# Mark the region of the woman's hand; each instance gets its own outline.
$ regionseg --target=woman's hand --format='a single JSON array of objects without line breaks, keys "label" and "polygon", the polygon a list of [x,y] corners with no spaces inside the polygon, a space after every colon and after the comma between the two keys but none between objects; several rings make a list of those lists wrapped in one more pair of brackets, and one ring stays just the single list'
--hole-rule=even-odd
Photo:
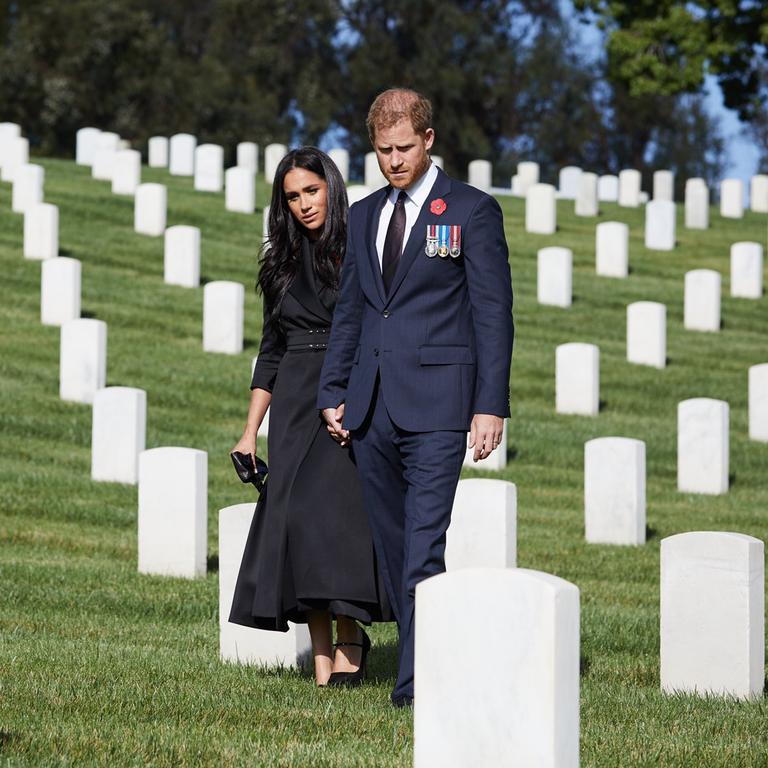
[{"label": "woman's hand", "polygon": [[246,430],[236,445],[233,447],[231,452],[239,452],[251,456],[255,468],[256,462],[256,434]]}]

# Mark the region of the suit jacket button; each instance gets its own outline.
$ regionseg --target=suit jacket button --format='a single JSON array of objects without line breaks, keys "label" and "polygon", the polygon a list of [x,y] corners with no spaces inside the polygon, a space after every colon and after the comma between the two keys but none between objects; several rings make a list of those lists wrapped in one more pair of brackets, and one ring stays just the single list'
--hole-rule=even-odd
[{"label": "suit jacket button", "polygon": [[382,313],[383,318],[387,318],[391,315],[390,314],[389,310],[385,309]]}]

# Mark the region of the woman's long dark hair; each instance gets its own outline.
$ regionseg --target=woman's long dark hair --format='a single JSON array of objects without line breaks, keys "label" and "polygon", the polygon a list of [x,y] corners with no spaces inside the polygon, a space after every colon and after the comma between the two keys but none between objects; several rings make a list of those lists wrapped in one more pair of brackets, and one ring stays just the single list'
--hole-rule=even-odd
[{"label": "woman's long dark hair", "polygon": [[261,263],[258,284],[271,315],[277,311],[299,267],[301,255],[301,241],[303,229],[290,211],[284,189],[284,179],[287,173],[297,167],[313,172],[327,182],[327,216],[321,234],[315,245],[314,252],[315,274],[324,286],[335,290],[338,286],[340,265],[343,258],[346,242],[346,225],[348,204],[345,184],[337,167],[328,155],[314,147],[302,147],[288,153],[281,161],[276,169],[269,212],[269,236],[262,250]]}]

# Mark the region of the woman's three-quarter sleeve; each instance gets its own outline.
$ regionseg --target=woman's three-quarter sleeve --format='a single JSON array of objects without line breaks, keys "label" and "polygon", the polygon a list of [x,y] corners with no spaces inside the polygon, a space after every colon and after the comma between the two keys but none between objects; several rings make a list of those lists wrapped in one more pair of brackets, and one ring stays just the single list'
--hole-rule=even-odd
[{"label": "woman's three-quarter sleeve", "polygon": [[250,389],[257,388],[272,392],[279,365],[286,351],[286,342],[277,322],[271,322],[271,315],[265,304],[262,337],[257,360],[253,373]]}]

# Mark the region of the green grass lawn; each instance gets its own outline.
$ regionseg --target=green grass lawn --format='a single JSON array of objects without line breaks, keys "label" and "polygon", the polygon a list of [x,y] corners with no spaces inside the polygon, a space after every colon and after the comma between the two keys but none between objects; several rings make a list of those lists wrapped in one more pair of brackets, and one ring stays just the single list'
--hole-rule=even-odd
[{"label": "green grass lawn", "polygon": [[[267,186],[260,180],[256,216],[227,213],[221,195],[193,192],[191,179],[172,178],[164,171],[143,168],[143,181],[162,181],[169,186],[168,223],[201,227],[203,280],[237,280],[247,286],[245,351],[236,357],[202,352],[202,291],[163,284],[163,240],[133,233],[133,199],[118,197],[71,161],[37,159],[46,169],[46,201],[60,206],[60,253],[82,260],[82,314],[108,323],[107,384],[143,387],[148,395],[147,447],[178,445],[204,449],[209,453],[209,575],[196,581],[138,576],[136,549],[136,487],[90,481],[90,407],[58,400],[59,329],[39,323],[40,264],[22,257],[22,217],[11,213],[10,185],[0,185],[0,765],[217,766],[406,766],[411,764],[412,715],[387,704],[395,670],[395,629],[375,626],[370,683],[355,691],[317,691],[306,674],[226,666],[218,661],[217,509],[253,498],[235,477],[227,453],[241,433],[248,404],[251,357],[257,352],[261,325],[261,301],[253,292]],[[661,695],[659,688],[659,543],[663,537],[689,530],[730,530],[768,539],[768,446],[747,439],[747,368],[768,361],[768,301],[736,300],[729,297],[729,245],[738,240],[766,241],[766,217],[748,213],[742,221],[724,221],[713,208],[709,231],[686,231],[678,215],[678,248],[671,254],[644,250],[642,212],[605,204],[599,220],[622,220],[631,226],[629,279],[598,278],[594,269],[594,219],[575,218],[572,203],[559,202],[559,232],[552,236],[525,235],[523,201],[504,198],[504,210],[516,299],[509,465],[499,476],[518,484],[518,565],[556,574],[579,585],[582,609],[581,752],[583,766],[768,766],[768,707],[765,700],[750,702]],[[639,548],[586,545],[583,534],[583,443],[610,434],[646,441],[648,544]],[[700,395],[729,401],[732,491],[717,498],[676,492],[676,410],[678,401]],[[600,345],[602,411],[596,419],[554,414],[555,346],[569,340]],[[635,300],[656,300],[668,305],[668,369],[631,366],[625,359],[625,307]],[[723,274],[722,332],[714,335],[682,330],[684,272],[701,266]],[[536,305],[536,251],[557,243],[574,251],[574,305],[567,310]],[[483,626],[478,626],[476,648],[467,649],[466,663],[488,671],[494,660],[482,658]]]}]

